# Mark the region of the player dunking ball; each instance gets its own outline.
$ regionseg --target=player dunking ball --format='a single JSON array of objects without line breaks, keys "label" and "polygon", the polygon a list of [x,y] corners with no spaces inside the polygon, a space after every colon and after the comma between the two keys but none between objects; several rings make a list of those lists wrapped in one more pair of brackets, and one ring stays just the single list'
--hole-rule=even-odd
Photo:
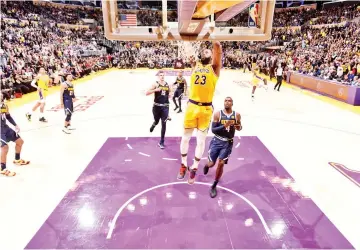
[{"label": "player dunking ball", "polygon": [[[181,113],[182,112],[181,103],[182,98],[184,94],[187,90],[187,84],[186,80],[183,76],[183,72],[182,70],[178,72],[178,76],[174,84],[177,87],[174,93],[173,100],[174,103],[176,107],[175,107],[174,111],[177,111],[175,110],[179,109],[177,113]],[[178,103],[177,105],[176,99],[177,97],[179,105]]]},{"label": "player dunking ball", "polygon": [[[16,175],[16,173],[8,170],[6,166],[8,150],[9,150],[8,143],[11,141],[15,142],[15,159],[13,163],[16,165],[26,165],[30,163],[29,161],[22,160],[20,157],[22,146],[24,142],[18,134],[20,130],[16,123],[12,117],[9,112],[8,106],[4,102],[2,94],[1,95],[1,165],[0,174],[6,176],[11,177]],[[15,128],[14,130],[8,126],[7,121],[11,123]]]},{"label": "player dunking ball", "polygon": [[60,95],[60,99],[61,107],[64,108],[65,114],[66,116],[63,131],[64,133],[68,134],[72,133],[70,131],[75,129],[71,126],[71,118],[74,111],[73,107],[73,103],[75,98],[74,89],[74,87],[71,81],[72,81],[72,75],[68,75],[66,79],[66,81],[61,84]]},{"label": "player dunking ball", "polygon": [[159,75],[159,81],[153,84],[151,88],[146,92],[146,95],[154,94],[153,114],[154,120],[153,124],[150,128],[150,132],[153,132],[154,129],[161,119],[161,139],[158,145],[163,150],[165,147],[164,143],[165,139],[166,127],[166,123],[169,119],[169,101],[170,87],[166,81],[165,83],[164,76],[164,72],[160,70]]},{"label": "player dunking ball", "polygon": [[[27,113],[26,116],[29,121],[31,121],[31,117],[33,112],[35,112],[40,106],[40,111],[41,115],[40,116],[39,121],[43,122],[47,122],[47,121],[44,116],[44,111],[46,99],[46,97],[48,93],[48,86],[50,81],[50,77],[46,74],[46,72],[44,68],[40,68],[39,74],[37,76],[32,82],[31,85],[35,88],[37,88],[39,99],[32,109],[32,111]],[[36,80],[38,85],[36,87]]]},{"label": "player dunking ball", "polygon": [[187,169],[187,157],[190,139],[194,130],[197,129],[196,139],[197,143],[195,151],[195,158],[192,166],[189,168],[190,174],[188,181],[189,185],[194,183],[197,169],[205,148],[205,142],[212,116],[213,110],[212,103],[218,78],[220,74],[222,59],[222,49],[219,41],[213,43],[213,51],[206,49],[202,50],[200,54],[200,62],[192,63],[193,68],[191,78],[190,85],[189,102],[186,109],[184,120],[184,133],[182,137],[180,148],[181,156],[181,165],[179,173],[177,177],[179,180],[184,179]]},{"label": "player dunking ball", "polygon": [[231,97],[227,97],[224,102],[224,109],[219,111],[214,114],[212,125],[212,131],[214,134],[214,136],[210,143],[209,149],[208,162],[203,169],[204,175],[207,175],[209,168],[213,167],[218,159],[218,165],[216,171],[215,180],[210,190],[210,197],[214,199],[217,195],[217,191],[216,187],[223,173],[223,169],[225,164],[227,164],[230,155],[232,151],[233,146],[233,142],[235,134],[235,130],[241,131],[242,127],[241,122],[241,118],[240,114],[232,110],[233,103],[233,99]]}]

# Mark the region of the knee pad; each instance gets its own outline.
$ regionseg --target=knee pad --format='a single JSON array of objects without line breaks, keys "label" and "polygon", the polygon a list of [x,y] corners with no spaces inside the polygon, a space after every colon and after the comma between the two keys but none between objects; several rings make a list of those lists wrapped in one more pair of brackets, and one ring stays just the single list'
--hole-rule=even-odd
[{"label": "knee pad", "polygon": [[72,115],[69,111],[66,115],[66,117],[65,121],[68,122],[72,119],[71,118]]},{"label": "knee pad", "polygon": [[207,135],[207,130],[205,131],[198,130],[197,133],[196,137],[197,139],[197,145],[201,146],[205,146],[206,139]]},{"label": "knee pad", "polygon": [[207,131],[202,131],[198,130],[197,133],[196,137],[197,141],[197,145],[195,151],[195,157],[199,159],[201,159],[201,158],[203,154],[205,149],[205,145],[207,133]]},{"label": "knee pad", "polygon": [[180,146],[180,150],[182,155],[185,154],[185,156],[188,152],[189,143],[194,129],[185,129],[181,140]]},{"label": "knee pad", "polygon": [[183,141],[184,140],[190,141],[193,131],[193,129],[185,129],[184,133],[182,137]]}]

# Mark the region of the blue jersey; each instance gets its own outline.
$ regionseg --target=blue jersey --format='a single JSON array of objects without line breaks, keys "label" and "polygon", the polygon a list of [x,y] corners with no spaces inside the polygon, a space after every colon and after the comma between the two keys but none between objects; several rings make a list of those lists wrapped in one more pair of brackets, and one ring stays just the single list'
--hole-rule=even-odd
[{"label": "blue jersey", "polygon": [[184,77],[177,77],[175,83],[177,85],[177,89],[184,90],[185,88],[185,81]]},{"label": "blue jersey", "polygon": [[[232,139],[234,138],[235,134],[235,128],[234,126],[230,126],[226,128],[225,127],[221,130],[214,134],[223,138]],[[236,112],[234,111],[229,115],[225,114],[221,109],[220,114],[220,120],[219,122],[223,125],[224,125],[228,122],[226,121],[231,121],[232,124],[236,124]]]},{"label": "blue jersey", "polygon": [[6,116],[8,113],[8,108],[6,104],[2,102],[1,105],[1,130],[4,130],[10,127],[8,125],[7,123],[7,120]]},{"label": "blue jersey", "polygon": [[169,86],[165,81],[165,85],[160,85],[157,81],[157,85],[156,88],[161,88],[161,91],[157,92],[154,93],[154,103],[158,104],[163,105],[169,104],[169,96],[170,90]]},{"label": "blue jersey", "polygon": [[62,84],[65,84],[65,88],[63,94],[63,99],[64,101],[69,100],[73,101],[72,100],[74,97],[75,99],[74,89],[73,84],[69,82],[66,81]]}]

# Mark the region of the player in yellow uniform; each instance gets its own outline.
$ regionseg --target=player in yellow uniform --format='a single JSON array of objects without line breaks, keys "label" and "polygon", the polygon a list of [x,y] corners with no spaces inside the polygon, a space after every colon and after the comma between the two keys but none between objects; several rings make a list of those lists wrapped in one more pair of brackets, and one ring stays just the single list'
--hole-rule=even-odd
[{"label": "player in yellow uniform", "polygon": [[[203,49],[200,54],[200,62],[195,62],[192,59],[192,73],[190,81],[190,89],[188,105],[185,112],[184,123],[184,131],[181,142],[180,149],[182,158],[180,171],[177,177],[180,180],[184,179],[187,169],[190,171],[189,184],[193,184],[195,180],[196,172],[204,151],[206,138],[211,121],[213,110],[212,103],[217,82],[220,75],[220,71],[222,64],[222,49],[219,41],[213,43],[213,52],[209,49]],[[197,131],[196,137],[197,141],[195,152],[195,157],[193,165],[189,168],[187,166],[187,157],[190,139],[194,130],[195,128]]]},{"label": "player in yellow uniform", "polygon": [[254,101],[254,96],[256,88],[258,87],[261,81],[263,82],[267,89],[267,83],[266,79],[261,78],[259,75],[259,69],[258,65],[255,64],[257,63],[253,63],[252,65],[252,69],[251,70],[253,74],[252,83],[253,86],[252,91],[252,98]]},{"label": "player in yellow uniform", "polygon": [[[29,121],[31,121],[32,112],[35,112],[40,106],[40,111],[41,115],[40,116],[39,121],[43,122],[47,122],[47,121],[44,116],[44,109],[45,105],[46,97],[48,93],[48,89],[50,80],[50,78],[46,73],[45,69],[41,67],[38,76],[32,81],[31,85],[37,89],[39,95],[39,99],[30,112],[27,113],[26,116]],[[37,81],[37,85],[36,87],[36,83]]]}]

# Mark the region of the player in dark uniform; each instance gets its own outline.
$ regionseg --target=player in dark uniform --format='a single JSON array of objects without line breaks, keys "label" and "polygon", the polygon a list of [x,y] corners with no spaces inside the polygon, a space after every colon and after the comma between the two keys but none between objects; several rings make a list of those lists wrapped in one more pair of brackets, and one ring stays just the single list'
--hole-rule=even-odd
[{"label": "player in dark uniform", "polygon": [[247,68],[249,72],[250,70],[251,72],[252,59],[250,57],[246,57],[244,64],[244,71],[243,71],[245,74],[246,70]]},{"label": "player in dark uniform", "polygon": [[[6,176],[11,177],[16,175],[16,173],[8,170],[6,166],[7,156],[9,150],[8,143],[11,141],[15,142],[15,160],[12,162],[16,165],[26,165],[30,163],[29,161],[22,160],[20,157],[22,146],[24,142],[18,134],[20,130],[16,123],[12,117],[9,112],[8,106],[4,102],[3,96],[1,93],[1,163],[0,174]],[[16,128],[14,130],[8,126],[7,121],[12,124]]]},{"label": "player in dark uniform", "polygon": [[240,114],[232,110],[233,102],[232,97],[226,97],[224,104],[224,109],[215,113],[212,124],[212,131],[214,134],[214,136],[210,143],[209,150],[208,161],[203,170],[205,176],[211,167],[213,167],[218,159],[218,164],[215,177],[215,180],[210,190],[210,194],[211,198],[215,198],[217,194],[216,187],[222,175],[224,165],[228,163],[228,159],[232,151],[233,144],[233,140],[235,135],[235,130],[239,131],[242,129],[241,122],[241,118]]},{"label": "player in dark uniform", "polygon": [[161,139],[158,145],[161,149],[165,148],[164,142],[165,138],[166,126],[166,121],[170,120],[169,115],[169,101],[170,87],[167,82],[164,81],[164,72],[160,71],[159,74],[159,81],[153,84],[151,88],[146,92],[146,95],[150,95],[154,93],[154,99],[153,110],[154,121],[149,131],[152,132],[161,119]]},{"label": "player in dark uniform", "polygon": [[[176,111],[178,109],[180,110],[176,113],[180,113],[182,112],[181,105],[181,101],[183,96],[187,89],[187,84],[186,80],[183,76],[183,72],[182,70],[178,72],[178,76],[174,84],[177,87],[174,93],[173,97],[173,101],[176,107],[175,107],[174,111]],[[178,99],[179,104],[177,104],[176,99],[177,97]]]},{"label": "player in dark uniform", "polygon": [[63,131],[64,133],[68,134],[72,133],[69,131],[75,129],[71,127],[71,118],[74,111],[73,106],[73,104],[75,96],[74,91],[74,87],[71,81],[72,81],[72,75],[68,75],[65,81],[61,84],[60,95],[60,101],[61,105],[64,109],[66,117],[64,126]]}]

